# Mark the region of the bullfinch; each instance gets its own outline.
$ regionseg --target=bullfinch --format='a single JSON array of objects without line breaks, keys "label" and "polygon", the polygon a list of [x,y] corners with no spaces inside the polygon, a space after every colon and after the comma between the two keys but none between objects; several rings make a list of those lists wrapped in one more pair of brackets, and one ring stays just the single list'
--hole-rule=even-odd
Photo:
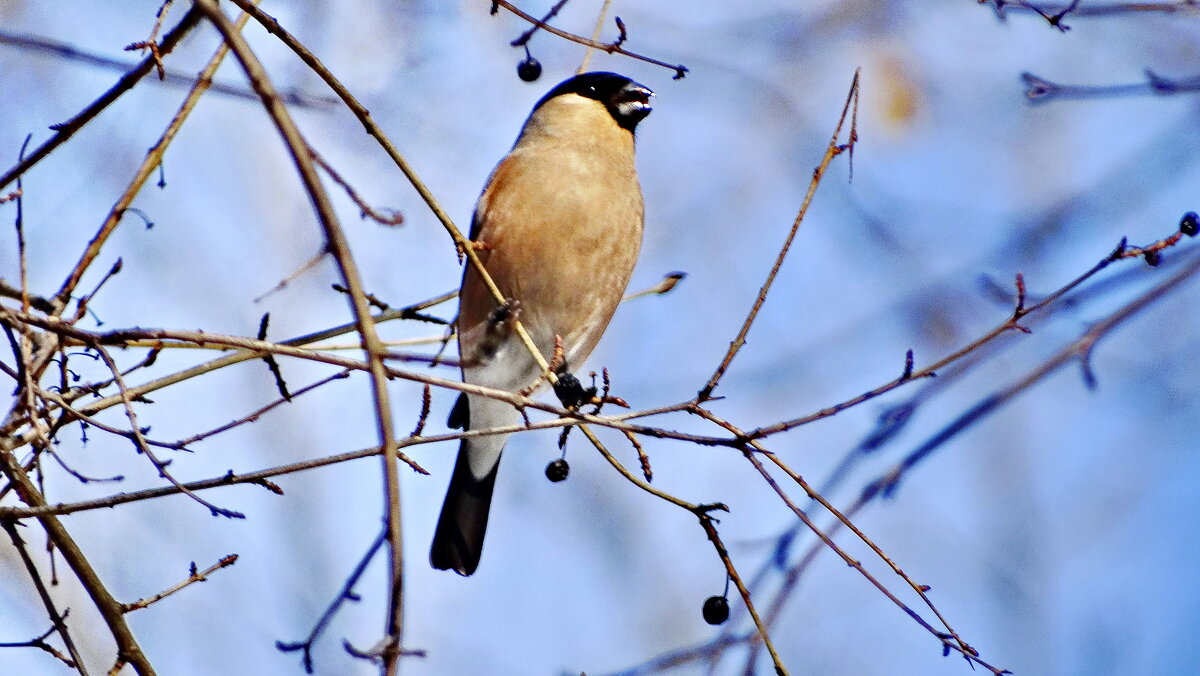
[{"label": "bullfinch", "polygon": [[[652,90],[626,77],[610,72],[588,72],[558,84],[535,105],[513,147],[492,172],[477,203],[470,235],[483,265],[507,301],[501,305],[471,264],[464,269],[456,327],[464,382],[511,392],[527,391],[543,378],[538,364],[511,326],[518,319],[548,363],[552,361],[557,337],[563,349],[558,371],[567,372],[585,360],[599,341],[624,294],[640,250],[644,217],[643,199],[635,167],[635,128],[651,111]],[[431,566],[471,576],[479,564],[497,472],[507,435],[463,438],[431,547]],[[447,422],[453,429],[478,430],[516,424],[522,417],[512,404],[482,396],[461,395]]]}]

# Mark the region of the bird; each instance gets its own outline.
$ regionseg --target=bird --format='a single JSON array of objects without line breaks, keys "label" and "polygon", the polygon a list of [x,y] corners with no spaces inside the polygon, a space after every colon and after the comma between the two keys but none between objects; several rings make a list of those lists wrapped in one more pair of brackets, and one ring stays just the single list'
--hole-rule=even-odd
[{"label": "bird", "polygon": [[[562,81],[535,104],[511,150],[491,172],[476,206],[469,237],[480,261],[506,300],[501,304],[471,264],[463,271],[456,328],[463,382],[511,392],[526,392],[544,380],[541,367],[513,329],[514,320],[519,321],[547,362],[552,362],[557,343],[562,350],[557,372],[566,373],[587,359],[607,327],[627,287],[641,247],[644,218],[643,197],[635,166],[635,129],[651,111],[652,90],[628,78],[612,72],[586,72]],[[478,568],[499,464],[507,434],[462,439],[431,547],[431,566],[469,576]],[[469,431],[516,424],[522,415],[512,404],[484,396],[463,393],[450,412],[448,426]]]}]

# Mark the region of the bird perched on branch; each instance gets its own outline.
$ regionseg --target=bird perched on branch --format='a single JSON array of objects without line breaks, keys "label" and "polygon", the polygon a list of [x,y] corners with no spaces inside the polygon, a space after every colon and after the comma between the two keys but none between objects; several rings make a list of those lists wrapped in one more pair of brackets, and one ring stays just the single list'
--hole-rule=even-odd
[{"label": "bird perched on branch", "polygon": [[[529,389],[544,376],[536,360],[514,330],[514,321],[519,321],[547,362],[552,362],[557,339],[562,347],[561,373],[579,365],[592,352],[623,296],[640,250],[643,225],[643,200],[634,162],[634,130],[651,111],[652,90],[621,75],[590,71],[560,83],[536,104],[511,151],[494,169],[477,204],[470,234],[480,260],[506,301],[500,304],[478,271],[468,263],[462,280],[457,330],[464,382],[512,392]],[[506,434],[463,439],[430,551],[432,567],[472,575],[479,563],[497,472]],[[515,424],[522,418],[511,404],[484,396],[461,395],[450,415],[449,426],[472,431]]]}]

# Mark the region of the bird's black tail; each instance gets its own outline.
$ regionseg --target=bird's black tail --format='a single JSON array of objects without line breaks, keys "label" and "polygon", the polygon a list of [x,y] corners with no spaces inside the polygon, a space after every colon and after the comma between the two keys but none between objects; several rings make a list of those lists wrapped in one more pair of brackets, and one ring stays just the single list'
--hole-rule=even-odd
[{"label": "bird's black tail", "polygon": [[483,479],[476,479],[472,474],[468,465],[470,439],[463,439],[461,444],[456,463],[436,529],[430,553],[431,564],[435,569],[454,570],[465,577],[474,573],[479,564],[499,462]]}]

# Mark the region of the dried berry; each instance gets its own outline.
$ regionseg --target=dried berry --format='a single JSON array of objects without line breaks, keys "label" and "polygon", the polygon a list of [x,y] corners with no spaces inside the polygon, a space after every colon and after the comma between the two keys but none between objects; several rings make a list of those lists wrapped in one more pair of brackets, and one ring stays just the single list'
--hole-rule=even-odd
[{"label": "dried berry", "polygon": [[591,401],[597,392],[596,387],[584,388],[576,376],[568,372],[558,373],[557,379],[553,387],[555,393],[565,408],[575,409]]},{"label": "dried berry", "polygon": [[546,477],[552,482],[560,482],[566,479],[569,473],[569,465],[565,459],[560,458],[548,464],[545,470]]},{"label": "dried berry", "polygon": [[730,612],[728,600],[723,596],[713,596],[706,599],[703,605],[702,614],[705,621],[711,625],[719,625],[724,623],[728,619]]}]

